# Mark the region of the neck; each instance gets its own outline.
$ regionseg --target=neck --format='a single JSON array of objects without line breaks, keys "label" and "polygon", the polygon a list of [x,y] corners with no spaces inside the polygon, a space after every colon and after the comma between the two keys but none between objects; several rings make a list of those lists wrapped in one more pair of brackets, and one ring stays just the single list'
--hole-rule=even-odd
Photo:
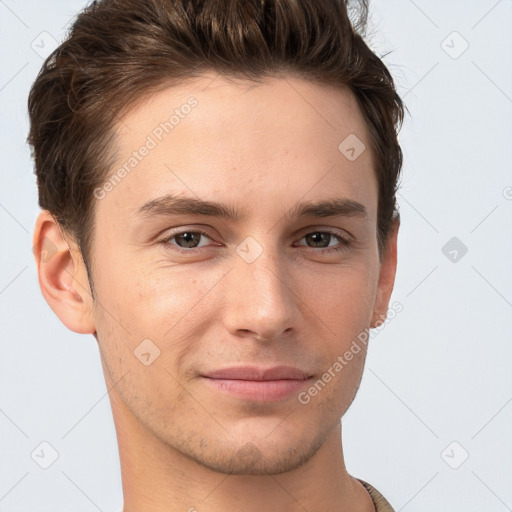
[{"label": "neck", "polygon": [[307,510],[328,510],[338,512],[374,512],[375,508],[369,495],[359,482],[347,473],[342,450],[341,422],[336,425],[324,443],[311,458],[299,467],[285,473],[266,475],[249,475],[225,474],[214,471],[163,442],[139,423],[116,395],[111,393],[111,402],[119,447],[124,505],[123,512],[222,512],[242,509],[246,512],[275,511],[297,512]]}]

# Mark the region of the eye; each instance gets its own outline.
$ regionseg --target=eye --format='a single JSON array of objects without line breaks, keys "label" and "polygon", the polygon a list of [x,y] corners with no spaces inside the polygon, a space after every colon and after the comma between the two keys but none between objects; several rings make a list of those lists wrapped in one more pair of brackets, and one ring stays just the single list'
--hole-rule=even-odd
[{"label": "eye", "polygon": [[[326,247],[328,248],[325,250],[315,251],[318,252],[327,253],[341,251],[345,250],[352,242],[347,238],[343,237],[336,232],[328,231],[314,231],[305,235],[301,240],[305,239],[308,243],[312,243],[316,245],[316,247],[312,247],[313,250],[318,249],[322,249]],[[334,240],[338,240],[338,244],[333,246],[328,245]],[[315,244],[320,244],[319,246]]]},{"label": "eye", "polygon": [[[194,231],[191,230],[187,231],[183,231],[175,233],[161,241],[164,244],[170,244],[175,245],[179,248],[176,250],[184,249],[183,253],[184,252],[191,252],[186,249],[193,249],[203,247],[198,244],[202,236],[203,237],[209,238],[208,233],[202,230],[196,230]],[[176,243],[172,242],[172,240],[176,240]]]}]

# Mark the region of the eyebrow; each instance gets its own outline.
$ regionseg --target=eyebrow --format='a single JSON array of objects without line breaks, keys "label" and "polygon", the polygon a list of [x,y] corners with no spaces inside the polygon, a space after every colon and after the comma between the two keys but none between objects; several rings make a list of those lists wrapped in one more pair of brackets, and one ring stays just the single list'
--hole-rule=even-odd
[{"label": "eyebrow", "polygon": [[[137,210],[136,215],[144,217],[182,215],[212,216],[231,221],[241,221],[247,218],[247,209],[236,209],[233,205],[203,200],[198,198],[186,197],[179,197],[172,194],[168,194],[164,196],[149,200]],[[313,202],[303,201],[296,204],[285,216],[290,220],[302,218],[319,218],[339,216],[348,217],[359,217],[367,219],[368,215],[367,209],[363,204],[348,198],[334,198]]]}]

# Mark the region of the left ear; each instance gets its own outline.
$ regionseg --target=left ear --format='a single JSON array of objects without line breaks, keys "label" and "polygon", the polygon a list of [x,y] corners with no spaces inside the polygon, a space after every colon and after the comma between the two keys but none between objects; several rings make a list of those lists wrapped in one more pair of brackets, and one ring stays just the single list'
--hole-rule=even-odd
[{"label": "left ear", "polygon": [[397,263],[397,240],[400,222],[400,218],[398,216],[392,223],[391,230],[386,243],[380,267],[379,279],[373,314],[370,327],[373,328],[378,327],[383,323],[387,316],[387,312],[392,291],[394,286]]}]

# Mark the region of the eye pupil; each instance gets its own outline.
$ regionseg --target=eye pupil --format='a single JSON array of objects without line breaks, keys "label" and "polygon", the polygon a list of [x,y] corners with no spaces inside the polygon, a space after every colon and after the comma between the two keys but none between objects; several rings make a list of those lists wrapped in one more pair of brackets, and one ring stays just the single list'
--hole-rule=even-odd
[{"label": "eye pupil", "polygon": [[186,245],[182,245],[178,243],[179,246],[189,248],[194,247],[194,236],[196,244],[198,241],[198,237],[197,235],[201,236],[201,234],[192,232],[185,232],[176,236],[177,243],[180,239],[184,239]]},{"label": "eye pupil", "polygon": [[[321,238],[324,237],[328,237],[332,236],[331,234],[327,233],[314,233],[307,235],[307,239],[308,238],[316,244],[317,243],[321,243]],[[327,239],[327,244],[320,246],[324,247],[328,246],[328,241]]]}]

